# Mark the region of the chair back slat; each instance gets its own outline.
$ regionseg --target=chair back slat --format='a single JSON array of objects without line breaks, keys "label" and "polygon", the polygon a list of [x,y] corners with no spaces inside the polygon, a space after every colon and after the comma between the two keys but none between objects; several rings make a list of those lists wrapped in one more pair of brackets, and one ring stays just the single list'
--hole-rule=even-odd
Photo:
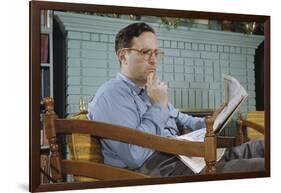
[{"label": "chair back slat", "polygon": [[160,136],[152,135],[151,134],[133,129],[120,126],[101,122],[96,121],[82,120],[56,119],[55,122],[56,130],[57,134],[69,134],[73,133],[90,134],[102,138],[106,138],[120,141],[125,142],[131,144],[140,145],[149,148],[168,153],[200,157],[204,157],[204,153],[205,151],[203,142],[193,142],[184,140],[174,139],[169,138]]},{"label": "chair back slat", "polygon": [[122,179],[128,179],[145,178],[150,177],[140,173],[138,173],[128,170],[121,169],[107,165],[99,163],[87,161],[69,160],[63,160],[62,168],[64,173],[69,173],[80,176],[84,176],[90,178],[98,179],[103,180],[108,180],[108,179],[112,180],[117,179],[115,180]]}]

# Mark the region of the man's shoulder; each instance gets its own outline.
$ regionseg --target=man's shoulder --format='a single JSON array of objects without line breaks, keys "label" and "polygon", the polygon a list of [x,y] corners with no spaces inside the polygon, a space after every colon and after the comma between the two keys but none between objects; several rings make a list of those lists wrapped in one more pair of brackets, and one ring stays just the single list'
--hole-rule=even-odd
[{"label": "man's shoulder", "polygon": [[112,109],[114,104],[116,104],[116,102],[123,102],[125,101],[121,99],[127,99],[129,95],[128,93],[131,92],[126,90],[126,86],[124,82],[120,80],[115,79],[111,79],[101,85],[93,96],[89,101],[88,106],[88,118],[92,120],[93,120],[95,116],[95,119],[99,119],[103,120],[105,119],[104,114],[108,114],[108,111],[113,112],[116,110]]},{"label": "man's shoulder", "polygon": [[116,79],[112,79],[106,82],[102,85],[101,86],[97,91],[96,95],[97,97],[102,95],[105,96],[109,96],[121,94],[129,93],[130,91],[129,87],[121,80]]}]

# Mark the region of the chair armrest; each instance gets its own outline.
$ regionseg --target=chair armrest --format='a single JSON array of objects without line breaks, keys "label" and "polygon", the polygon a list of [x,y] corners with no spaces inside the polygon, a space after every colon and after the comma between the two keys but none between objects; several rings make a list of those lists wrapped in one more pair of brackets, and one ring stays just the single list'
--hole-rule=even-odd
[{"label": "chair armrest", "polygon": [[264,135],[264,126],[258,124],[254,122],[247,120],[243,120],[243,126],[252,128],[257,131]]},{"label": "chair armrest", "polygon": [[264,130],[265,128],[263,124],[259,124],[256,122],[263,123],[264,121],[264,116],[262,111],[257,111],[253,112],[249,112],[247,116],[247,119],[243,118],[241,114],[239,112],[237,121],[238,125],[239,125],[245,129],[248,127],[252,128],[262,134],[264,134]]},{"label": "chair armrest", "polygon": [[133,129],[111,124],[101,122],[85,120],[78,120],[60,119],[55,120],[55,126],[58,134],[69,134],[73,133],[90,134],[94,136],[116,140],[149,148],[159,151],[174,154],[185,155],[190,156],[205,157],[205,149],[204,142],[192,142],[184,140],[169,137],[165,137],[159,136],[144,132]]}]

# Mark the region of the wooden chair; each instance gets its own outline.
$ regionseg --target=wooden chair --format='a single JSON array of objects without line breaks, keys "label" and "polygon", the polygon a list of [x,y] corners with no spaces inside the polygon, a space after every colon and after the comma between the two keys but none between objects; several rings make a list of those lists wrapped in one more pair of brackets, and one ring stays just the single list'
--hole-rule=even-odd
[{"label": "wooden chair", "polygon": [[247,113],[246,118],[243,118],[240,113],[238,116],[237,123],[237,125],[239,129],[243,134],[244,138],[244,141],[248,141],[251,139],[259,139],[264,140],[264,134],[265,130],[264,121],[264,111],[252,111]]},{"label": "wooden chair", "polygon": [[[50,167],[52,179],[56,182],[63,182],[63,174],[72,174],[77,176],[90,178],[85,180],[124,179],[145,178],[149,178],[149,176],[126,169],[114,167],[107,165],[102,162],[102,156],[99,150],[95,151],[100,155],[97,155],[96,159],[88,160],[75,159],[67,160],[61,158],[59,147],[57,140],[58,135],[84,134],[93,136],[96,141],[100,138],[106,138],[120,141],[141,146],[168,153],[175,154],[200,157],[204,157],[206,164],[206,168],[205,172],[208,174],[214,174],[216,171],[215,167],[216,161],[216,157],[217,139],[225,145],[232,145],[235,143],[233,139],[227,140],[216,136],[213,131],[213,117],[209,116],[205,118],[207,129],[204,142],[193,142],[171,138],[159,136],[116,125],[94,121],[75,119],[59,119],[54,111],[54,100],[49,97],[43,99],[43,103],[45,107],[44,125],[50,145],[51,156],[50,161],[51,169]],[[95,148],[100,148],[98,142]],[[221,147],[224,145],[217,145]]]}]

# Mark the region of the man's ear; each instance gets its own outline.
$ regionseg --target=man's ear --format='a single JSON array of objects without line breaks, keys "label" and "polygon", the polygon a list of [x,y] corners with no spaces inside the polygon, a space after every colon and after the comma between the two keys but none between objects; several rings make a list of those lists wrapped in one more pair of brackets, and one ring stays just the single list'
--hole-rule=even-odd
[{"label": "man's ear", "polygon": [[127,58],[127,52],[123,49],[121,49],[117,51],[117,57],[119,61],[123,64],[126,64]]}]

